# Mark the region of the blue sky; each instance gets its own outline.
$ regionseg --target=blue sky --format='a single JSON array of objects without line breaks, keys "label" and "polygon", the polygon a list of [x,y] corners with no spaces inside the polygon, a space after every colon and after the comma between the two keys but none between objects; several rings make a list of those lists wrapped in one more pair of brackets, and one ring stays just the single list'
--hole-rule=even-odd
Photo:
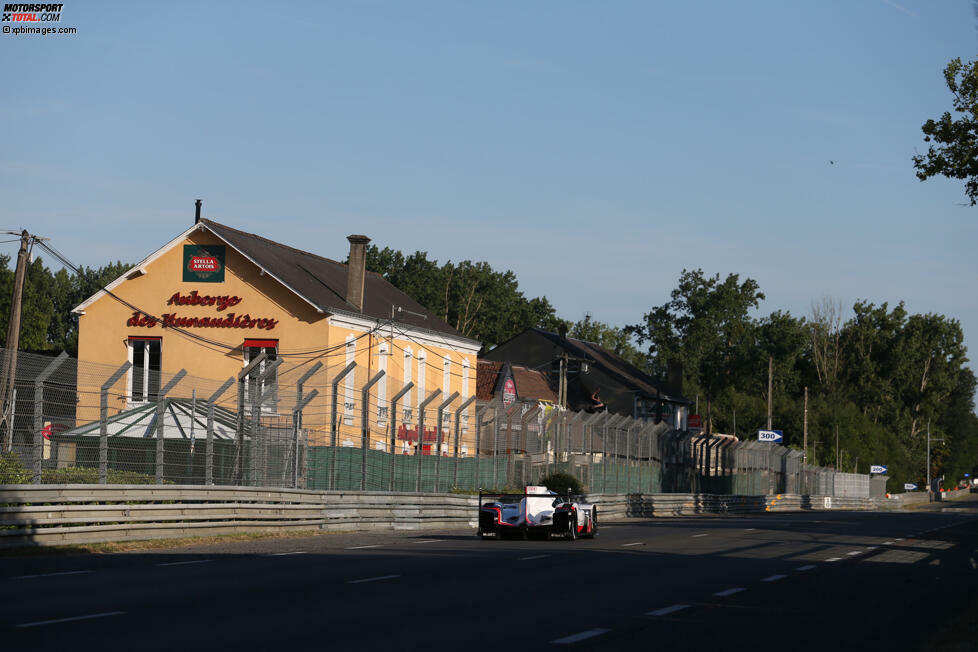
[{"label": "blue sky", "polygon": [[0,36],[2,144],[0,148],[0,225],[44,236],[77,263],[96,266],[115,259],[138,260],[192,224],[194,198],[204,199],[204,216],[333,258],[345,257],[349,233],[366,233],[380,246],[425,251],[438,261],[472,259],[514,270],[527,296],[546,295],[565,319],[594,318],[617,325],[637,323],[650,307],[665,302],[684,267],[755,278],[767,296],[759,313],[781,309],[805,316],[814,300],[905,302],[910,312],[938,312],[960,320],[973,358],[978,347],[978,209],[967,207],[961,181],[915,179],[910,156],[924,149],[920,125],[951,106],[941,71],[951,57],[976,58],[978,26],[971,1],[857,0],[834,2],[444,2],[137,3],[66,0],[61,25],[79,28],[76,36]]}]

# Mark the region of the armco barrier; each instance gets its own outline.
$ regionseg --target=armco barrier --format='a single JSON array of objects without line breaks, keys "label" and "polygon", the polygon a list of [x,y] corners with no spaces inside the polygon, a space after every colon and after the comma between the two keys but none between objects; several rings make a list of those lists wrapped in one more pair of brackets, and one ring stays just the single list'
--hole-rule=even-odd
[{"label": "armco barrier", "polygon": [[380,492],[325,492],[283,489],[255,489],[244,487],[157,486],[148,485],[0,485],[0,547],[57,545],[255,532],[409,530],[475,527],[477,520],[477,497],[449,494],[392,494]]},{"label": "armco barrier", "polygon": [[[255,532],[414,530],[476,528],[478,497],[458,494],[324,491],[162,485],[80,485],[0,485],[0,547],[57,545]],[[598,505],[599,521],[705,514],[729,514],[838,509],[878,509],[886,500],[781,494],[762,496],[742,496],[703,494],[591,494],[588,499]]]}]

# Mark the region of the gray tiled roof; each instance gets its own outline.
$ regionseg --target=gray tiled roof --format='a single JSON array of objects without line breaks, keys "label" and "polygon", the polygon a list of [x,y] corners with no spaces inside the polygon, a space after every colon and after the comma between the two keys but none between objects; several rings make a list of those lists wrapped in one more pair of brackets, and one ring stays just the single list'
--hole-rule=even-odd
[{"label": "gray tiled roof", "polygon": [[[201,224],[299,295],[324,312],[357,314],[376,319],[390,319],[392,306],[404,308],[395,317],[396,322],[458,338],[469,339],[376,273],[368,271],[365,277],[363,311],[358,311],[346,299],[348,265],[281,244],[257,235],[244,232],[202,217]],[[422,313],[425,318],[409,313]]]}]

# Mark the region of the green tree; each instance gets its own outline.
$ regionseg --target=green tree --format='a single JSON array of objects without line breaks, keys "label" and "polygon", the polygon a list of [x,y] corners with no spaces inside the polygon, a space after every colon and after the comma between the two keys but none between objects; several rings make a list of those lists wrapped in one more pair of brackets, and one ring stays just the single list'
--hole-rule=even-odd
[{"label": "green tree", "polygon": [[694,271],[684,270],[668,302],[647,312],[642,323],[627,327],[627,331],[635,335],[640,345],[647,343],[651,369],[657,376],[664,377],[670,360],[677,359],[683,363],[684,375],[694,388],[706,392],[709,413],[712,399],[731,386],[742,372],[743,350],[752,339],[754,326],[748,313],[765,298],[756,281],[748,278],[741,282],[738,274],[729,274],[722,282],[719,274],[708,277],[699,269]]},{"label": "green tree", "polygon": [[966,180],[965,189],[972,206],[978,203],[978,61],[963,63],[960,58],[954,58],[944,69],[945,81],[953,97],[953,110],[957,117],[946,111],[938,120],[928,119],[922,127],[925,142],[932,143],[925,155],[914,155],[913,161],[917,177],[922,181],[935,176]]}]

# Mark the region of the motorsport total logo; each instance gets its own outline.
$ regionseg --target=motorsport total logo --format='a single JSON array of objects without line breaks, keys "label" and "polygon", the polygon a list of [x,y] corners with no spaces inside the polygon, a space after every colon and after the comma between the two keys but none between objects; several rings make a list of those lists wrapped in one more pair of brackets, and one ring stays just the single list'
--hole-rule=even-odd
[{"label": "motorsport total logo", "polygon": [[61,14],[63,7],[63,3],[55,4],[23,4],[5,3],[2,15],[2,22],[17,22],[22,23],[45,22],[59,22],[61,19]]}]

